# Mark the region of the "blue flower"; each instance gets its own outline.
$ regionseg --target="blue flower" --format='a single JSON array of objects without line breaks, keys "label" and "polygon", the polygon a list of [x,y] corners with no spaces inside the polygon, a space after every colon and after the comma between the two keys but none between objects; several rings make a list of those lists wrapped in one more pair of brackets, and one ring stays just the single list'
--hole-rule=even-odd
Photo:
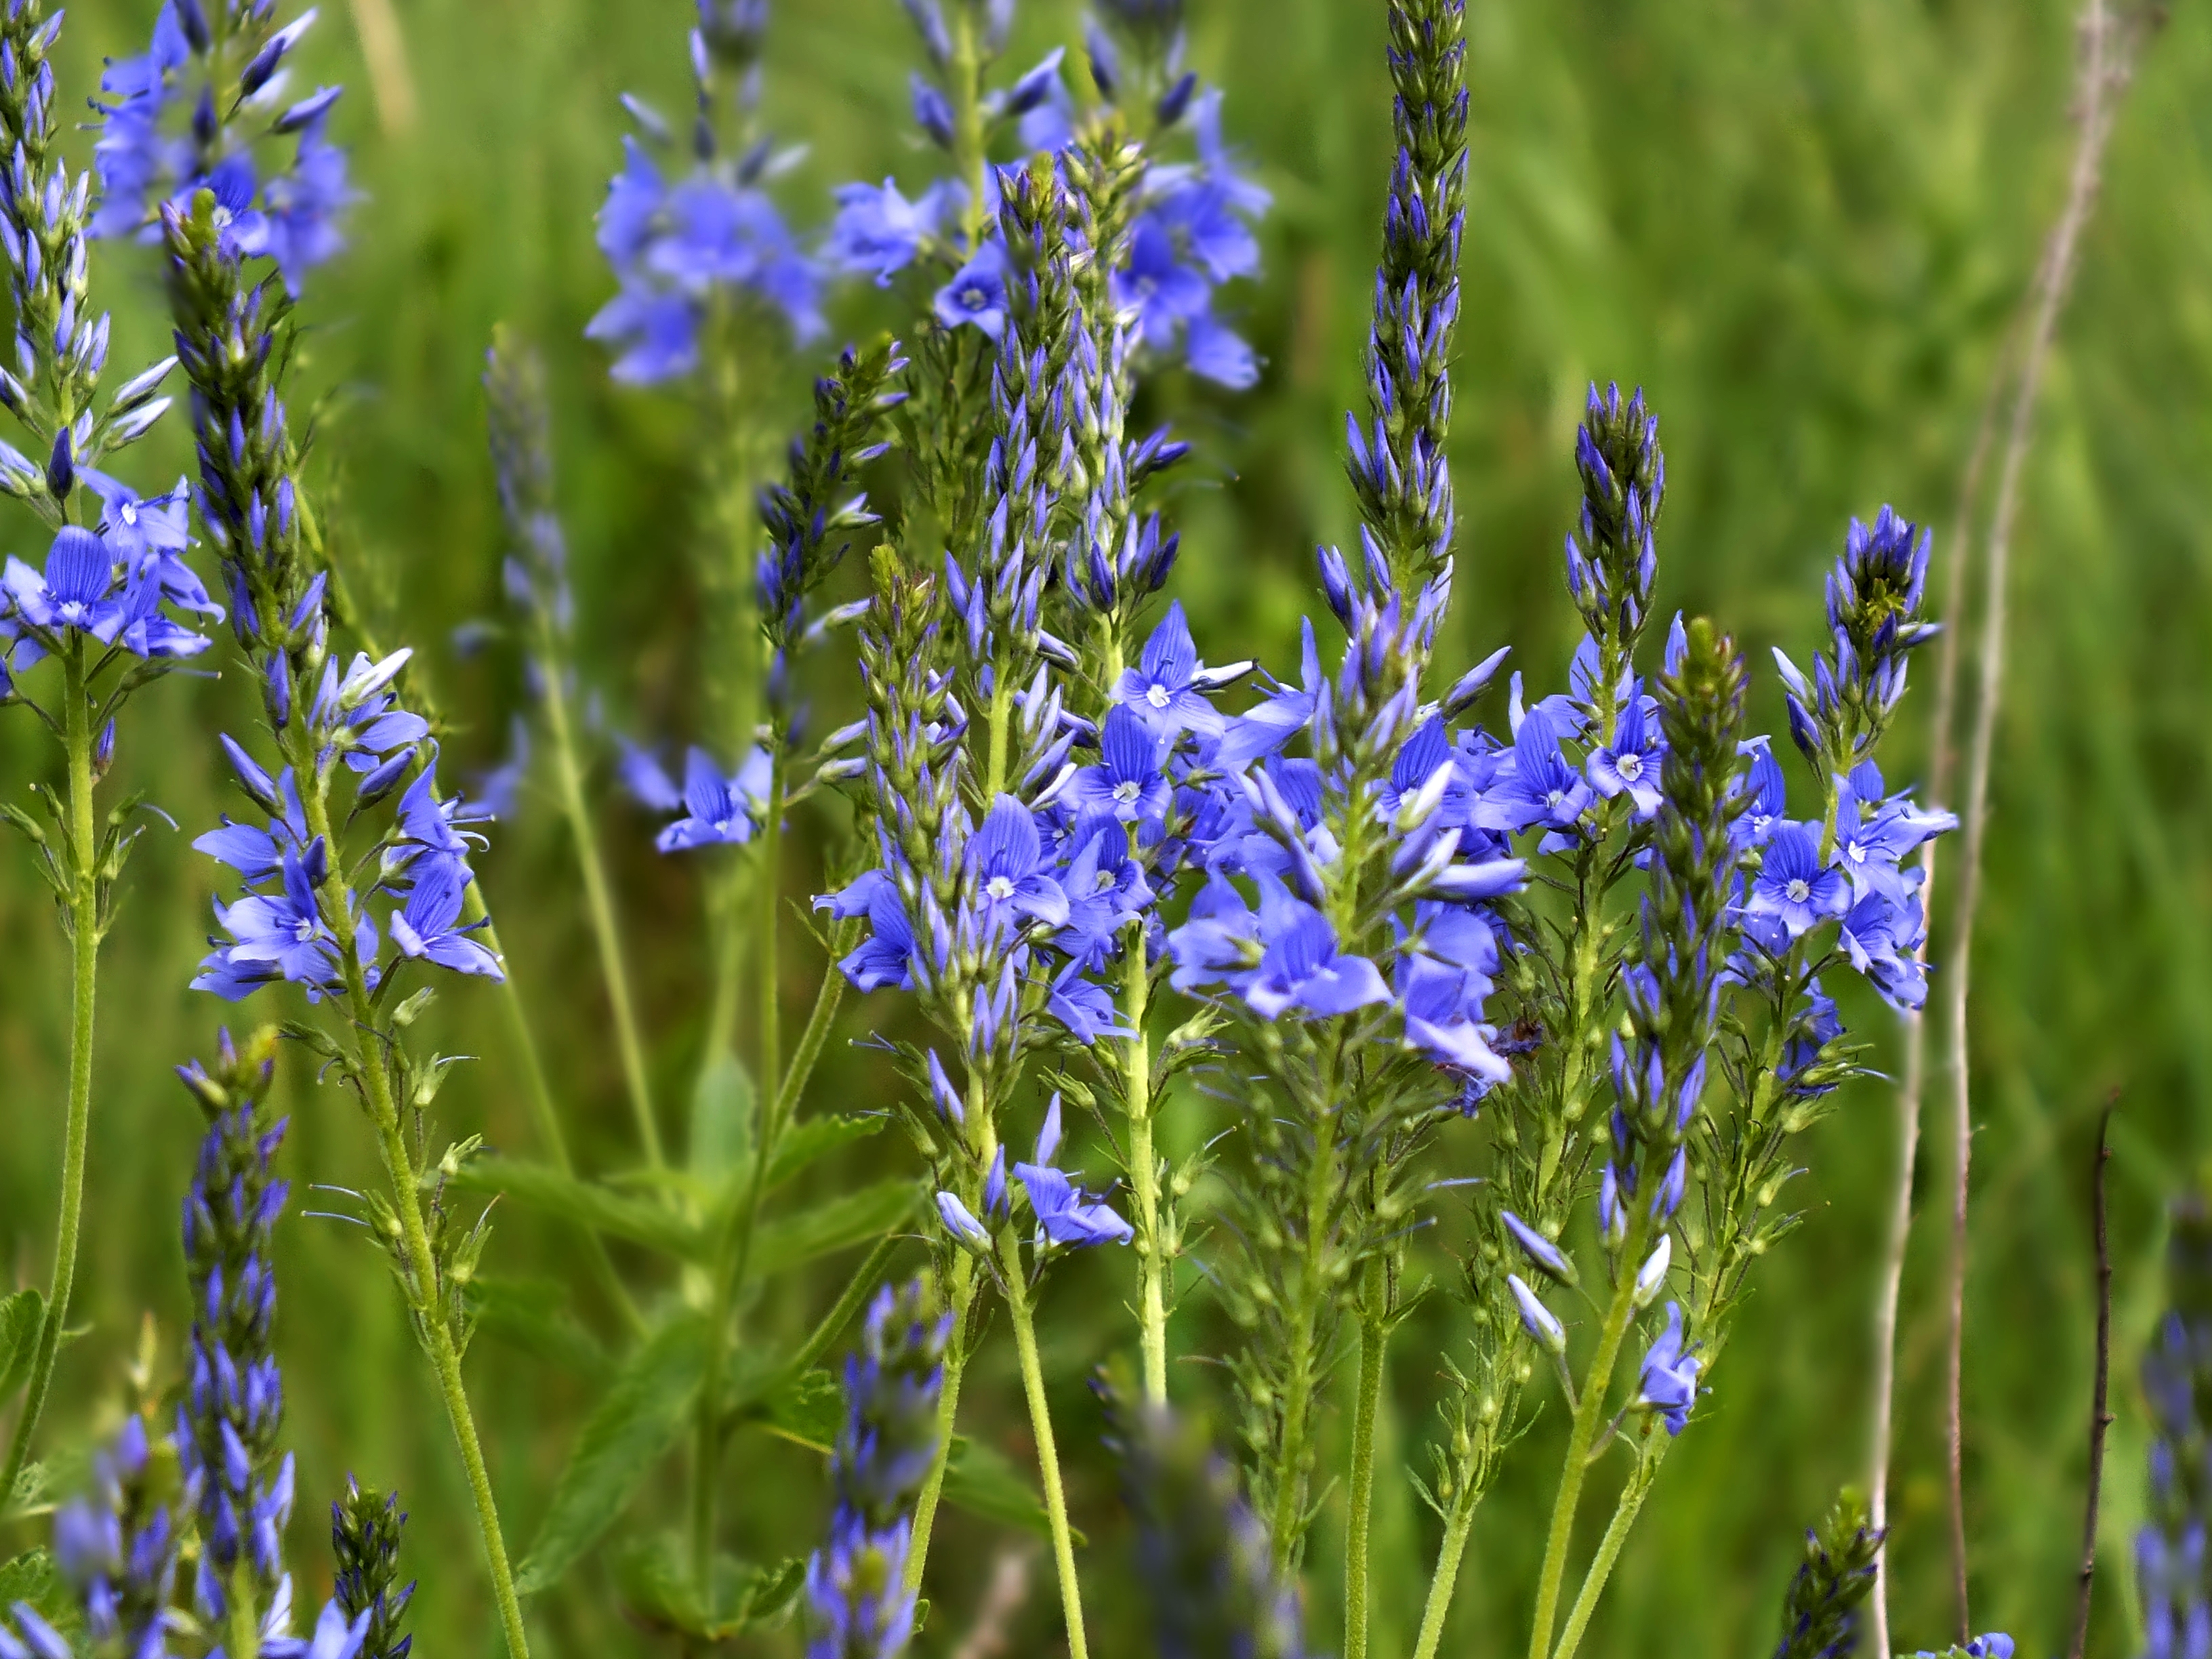
[{"label": "blue flower", "polygon": [[1068,921],[1053,941],[1082,972],[1094,972],[1120,951],[1128,922],[1146,913],[1155,896],[1137,861],[1129,856],[1127,836],[1118,818],[1107,817],[1080,820],[1068,836],[1068,844],[1076,849],[1058,879],[1069,905]]},{"label": "blue flower", "polygon": [[[215,908],[218,922],[232,935],[229,944],[216,939],[191,986],[237,1002],[263,985],[282,979],[302,985],[311,1003],[342,989],[337,940],[319,909],[317,888],[328,872],[326,846],[319,837],[301,852],[285,852],[277,868],[277,890],[270,893],[249,892],[227,907],[217,900]],[[349,892],[347,902],[354,921],[356,950],[371,988],[376,981],[377,932]]]},{"label": "blue flower", "polygon": [[1791,823],[1777,829],[1771,836],[1747,908],[1750,915],[1776,920],[1793,941],[1824,921],[1841,916],[1847,907],[1846,884],[1841,873],[1820,862],[1816,830],[1805,824]]},{"label": "blue flower", "polygon": [[434,963],[460,973],[499,980],[505,976],[497,959],[488,948],[466,936],[484,925],[484,920],[461,925],[464,892],[472,876],[464,862],[451,855],[433,855],[418,860],[410,867],[411,886],[404,908],[391,915],[390,931],[394,942],[406,957]]},{"label": "blue flower", "polygon": [[1001,337],[1006,320],[1007,298],[1004,250],[997,242],[986,242],[935,295],[933,303],[937,318],[947,329],[973,325],[994,342]]},{"label": "blue flower", "polygon": [[90,635],[106,644],[113,642],[127,617],[117,592],[116,557],[96,533],[70,525],[56,532],[41,574],[12,556],[6,562],[5,586],[15,614],[33,627],[52,633],[73,631]]},{"label": "blue flower", "polygon": [[1012,1175],[1021,1182],[1043,1234],[1052,1243],[1070,1248],[1085,1248],[1104,1243],[1127,1243],[1133,1236],[1133,1227],[1103,1202],[1073,1185],[1062,1171],[1036,1162],[1015,1164]]},{"label": "blue flower", "polygon": [[1172,800],[1172,793],[1163,769],[1165,745],[1149,726],[1126,704],[1117,704],[1109,710],[1101,730],[1101,763],[1079,769],[1069,781],[1061,799],[1078,815],[1103,814],[1126,824],[1152,823],[1159,820]]},{"label": "blue flower", "polygon": [[1510,758],[1504,764],[1476,815],[1477,824],[1512,835],[1537,824],[1556,833],[1574,830],[1593,798],[1593,789],[1564,755],[1553,720],[1541,706],[1526,710],[1516,732]]},{"label": "blue flower", "polygon": [[1390,992],[1373,963],[1361,957],[1340,955],[1335,933],[1322,913],[1290,894],[1280,883],[1263,875],[1257,925],[1263,953],[1256,969],[1233,981],[1249,1006],[1268,1020],[1297,1008],[1322,1017],[1351,1013],[1360,1007],[1390,1001]]},{"label": "blue flower", "polygon": [[1529,1286],[1516,1274],[1507,1274],[1508,1285],[1516,1300],[1523,1327],[1543,1347],[1556,1354],[1565,1353],[1565,1333],[1562,1324]]},{"label": "blue flower", "polygon": [[1491,926],[1474,912],[1457,906],[1425,903],[1417,908],[1418,933],[1394,969],[1398,997],[1404,1012],[1407,1042],[1437,1062],[1466,1073],[1472,1088],[1470,1104],[1490,1087],[1510,1079],[1511,1067],[1492,1047],[1494,1030],[1482,1017],[1499,957]]},{"label": "blue flower", "polygon": [[890,179],[879,187],[857,183],[840,187],[835,194],[838,207],[825,247],[825,256],[837,270],[869,276],[881,287],[915,261],[927,246],[942,235],[945,222],[966,193],[956,182],[939,181],[910,203]]},{"label": "blue flower", "polygon": [[684,797],[685,816],[663,829],[654,844],[663,854],[720,844],[742,845],[750,841],[766,809],[773,763],[766,750],[755,748],[737,772],[726,780],[709,755],[695,746],[687,752]]},{"label": "blue flower", "polygon": [[1661,804],[1660,776],[1664,754],[1664,740],[1650,717],[1639,687],[1632,687],[1619,715],[1612,744],[1592,753],[1586,767],[1589,781],[1607,799],[1626,793],[1630,796],[1638,819],[1647,820],[1657,815]]},{"label": "blue flower", "polygon": [[1670,1437],[1679,1436],[1686,1425],[1696,1397],[1700,1361],[1683,1351],[1683,1325],[1679,1304],[1670,1301],[1667,1305],[1668,1326],[1651,1344],[1643,1361],[1637,1407],[1656,1413],[1664,1423]]},{"label": "blue flower", "polygon": [[1014,797],[1001,794],[966,848],[966,876],[969,890],[988,921],[997,925],[1023,916],[1056,928],[1068,921],[1068,899],[1052,874],[1032,813]]},{"label": "blue flower", "polygon": [[1182,606],[1176,600],[1148,638],[1135,668],[1125,670],[1112,691],[1117,706],[1133,710],[1156,731],[1168,734],[1186,730],[1202,737],[1219,737],[1226,728],[1226,721],[1203,695],[1249,672],[1253,665],[1243,661],[1219,670],[1207,670],[1200,662]]},{"label": "blue flower", "polygon": [[898,890],[881,870],[866,872],[843,892],[827,901],[819,901],[842,919],[865,915],[870,925],[870,937],[840,962],[839,968],[855,988],[864,993],[886,986],[903,990],[913,989],[912,967],[915,947],[915,936]]}]

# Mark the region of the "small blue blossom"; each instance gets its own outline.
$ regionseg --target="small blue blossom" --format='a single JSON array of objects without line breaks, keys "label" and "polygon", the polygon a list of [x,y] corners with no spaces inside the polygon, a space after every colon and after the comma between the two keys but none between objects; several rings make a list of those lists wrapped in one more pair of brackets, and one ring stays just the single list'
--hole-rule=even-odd
[{"label": "small blue blossom", "polygon": [[1080,815],[1101,814],[1131,825],[1157,823],[1170,803],[1172,793],[1164,770],[1165,746],[1151,727],[1127,705],[1118,704],[1109,710],[1101,731],[1101,763],[1078,769],[1060,798],[1070,810]]},{"label": "small blue blossom", "polygon": [[1014,1165],[1012,1173],[1025,1190],[1042,1232],[1052,1243],[1068,1248],[1085,1248],[1105,1243],[1127,1243],[1133,1236],[1133,1227],[1101,1200],[1093,1199],[1060,1170],[1040,1164],[1025,1163]]},{"label": "small blue blossom", "polygon": [[404,908],[392,913],[389,929],[394,942],[406,957],[424,960],[464,974],[498,980],[505,977],[497,958],[483,945],[466,935],[485,925],[483,921],[461,924],[465,890],[472,876],[465,863],[454,857],[440,854],[420,859],[410,866],[411,886]]},{"label": "small blue blossom", "polygon": [[1658,1414],[1670,1437],[1679,1436],[1687,1423],[1689,1412],[1696,1398],[1700,1361],[1684,1352],[1682,1316],[1679,1304],[1670,1301],[1666,1307],[1668,1326],[1652,1342],[1643,1361],[1636,1406]]},{"label": "small blue blossom", "polygon": [[1752,916],[1770,918],[1779,924],[1788,939],[1796,939],[1822,921],[1842,916],[1847,906],[1847,884],[1840,872],[1820,863],[1816,828],[1792,823],[1775,830],[1767,844],[1761,868],[1753,887],[1747,911]]},{"label": "small blue blossom", "polygon": [[710,756],[695,746],[687,752],[683,802],[685,816],[665,827],[656,839],[656,846],[663,854],[722,844],[742,845],[752,840],[766,807],[773,760],[765,749],[755,748],[735,774],[725,778]]},{"label": "small blue blossom", "polygon": [[932,304],[938,319],[948,329],[972,325],[994,341],[1000,339],[1006,325],[1008,301],[1003,248],[994,241],[982,246],[936,295]]}]

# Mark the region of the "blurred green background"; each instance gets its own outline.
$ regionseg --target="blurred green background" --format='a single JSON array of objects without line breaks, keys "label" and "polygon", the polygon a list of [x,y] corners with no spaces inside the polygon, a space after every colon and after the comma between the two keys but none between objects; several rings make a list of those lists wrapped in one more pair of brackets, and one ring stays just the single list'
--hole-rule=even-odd
[{"label": "blurred green background", "polygon": [[[1738,629],[1757,665],[1774,643],[1802,653],[1819,627],[1820,580],[1848,516],[1888,501],[1938,526],[1938,561],[1998,347],[2064,184],[2072,8],[2055,0],[1474,0],[1468,10],[1474,117],[1453,449],[1462,506],[1453,663],[1511,641],[1539,683],[1563,670],[1572,620],[1557,553],[1577,501],[1570,441],[1586,381],[1648,389],[1668,445],[1671,493],[1662,532],[1662,602],[1713,611]],[[2102,1096],[2124,1090],[2114,1173],[2118,1426],[2093,1653],[2136,1644],[2124,1540],[2141,1507],[2136,1357],[2157,1309],[2162,1206],[2212,1139],[2212,16],[2184,3],[2151,45],[2111,155],[2026,483],[1973,1036],[1978,1127],[1966,1375],[1968,1522],[1978,1626],[2021,1638],[2023,1653],[2056,1651],[2071,1601],[2092,1350],[2087,1152]],[[688,556],[702,531],[687,404],[611,386],[580,330],[610,290],[591,216],[618,160],[617,94],[681,108],[686,0],[393,0],[417,115],[386,131],[346,0],[327,4],[309,72],[351,88],[341,116],[363,190],[350,250],[307,295],[318,470],[346,550],[459,727],[448,744],[468,764],[490,765],[523,702],[511,661],[463,662],[447,644],[463,621],[495,611],[501,545],[477,384],[493,325],[507,320],[542,344],[551,377],[587,680],[633,729],[692,730],[698,636]],[[1308,597],[1315,541],[1352,530],[1340,411],[1361,398],[1359,351],[1388,162],[1382,0],[1191,0],[1193,64],[1227,88],[1231,134],[1274,191],[1263,282],[1232,296],[1267,362],[1261,386],[1240,398],[1170,378],[1151,395],[1200,453],[1175,489],[1185,536],[1177,579],[1206,655],[1282,659]],[[1590,1650],[1627,1658],[1769,1650],[1799,1537],[1841,1482],[1861,1478],[1876,1246],[1895,1152],[1888,1088],[1862,1084],[1809,1145],[1807,1226],[1763,1266],[1709,1415],[1686,1437],[1630,1544]],[[185,844],[228,804],[211,764],[214,732],[237,708],[236,688],[177,680],[132,710],[118,768],[186,827],[155,832],[130,878],[130,902],[105,956],[82,1324],[64,1358],[52,1437],[110,1421],[143,1309],[173,1346],[184,1316],[174,1216],[198,1134],[173,1062],[204,1050],[223,1011],[183,989],[208,921],[212,867]],[[378,1262],[359,1235],[318,1220],[288,1221],[282,1349],[301,1487],[295,1530],[319,1597],[320,1497],[356,1471],[404,1488],[426,1654],[492,1653],[496,1643],[465,1496],[439,1407]],[[927,178],[909,136],[910,32],[893,0],[780,0],[771,32],[767,107],[785,137],[810,148],[782,199],[803,226],[846,178]],[[618,1079],[563,836],[542,796],[481,866],[581,1155],[605,1169],[628,1156]],[[64,953],[21,848],[0,859],[0,1275],[43,1284],[64,1095]],[[1893,1628],[1905,1648],[1950,1629],[1941,1483],[1941,1242],[1926,1208],[1905,1282],[1895,1489]],[[1088,1261],[1048,1302],[1062,1442],[1091,1540],[1098,1650],[1133,1654],[1112,1472],[1097,1447],[1089,1369],[1132,1346],[1118,1309],[1124,1264]],[[697,870],[655,860],[647,823],[608,796],[605,823],[667,1103],[681,1099],[697,1036],[704,963]],[[526,1542],[595,1386],[481,1336],[469,1359],[511,1539]],[[1482,1510],[1447,1652],[1504,1651],[1524,1641],[1539,1530],[1564,1415],[1550,1410]],[[448,994],[440,1036],[479,1057],[440,1102],[457,1132],[529,1151],[506,1029],[487,994]],[[731,1505],[770,1553],[803,1551],[823,1504],[817,1461],[764,1437],[742,1439],[731,1462]],[[1434,1523],[1400,1486],[1377,1516],[1377,1653],[1407,1650],[1434,1547]],[[295,1175],[352,1185],[372,1178],[372,1151],[355,1107],[295,1066]],[[588,1564],[532,1604],[547,1653],[656,1651]],[[953,1652],[1008,1542],[1007,1534],[957,1521],[940,1535],[930,1653]],[[1422,1464],[1449,1310],[1432,1303],[1394,1352],[1390,1422],[1400,1458]],[[64,100],[90,91],[101,55],[138,50],[151,6],[85,0],[63,37]],[[143,250],[108,249],[120,362],[158,349],[158,293]],[[569,1238],[520,1212],[501,1212],[487,1268],[574,1280]],[[963,1427],[1019,1459],[1028,1455],[1010,1365],[994,1348],[963,1405]],[[1316,1529],[1310,1576],[1311,1638],[1336,1644],[1336,1504]],[[54,757],[27,717],[0,720],[0,779],[17,795]],[[1016,64],[1072,38],[1073,0],[1023,0]],[[854,1106],[896,1084],[866,1058],[835,1046],[817,1087]],[[1052,1651],[1049,1568],[1040,1555],[1010,1651]],[[842,292],[840,334],[895,324],[889,302],[862,285]],[[1929,702],[1921,699],[1893,751],[1893,780],[1922,766]],[[835,1292],[836,1262],[773,1315],[796,1326]],[[762,394],[780,425],[801,406],[807,364]],[[886,999],[847,1008],[842,1036],[900,1017]],[[180,433],[168,429],[149,486],[179,470]],[[802,946],[789,994],[795,1005],[819,971]],[[1194,1302],[1182,1322],[1186,1351],[1214,1327]],[[1893,1021],[1852,1010],[1891,1059]],[[37,551],[33,526],[6,520],[7,546]],[[1941,1117],[1923,1194],[1944,1177]]]}]

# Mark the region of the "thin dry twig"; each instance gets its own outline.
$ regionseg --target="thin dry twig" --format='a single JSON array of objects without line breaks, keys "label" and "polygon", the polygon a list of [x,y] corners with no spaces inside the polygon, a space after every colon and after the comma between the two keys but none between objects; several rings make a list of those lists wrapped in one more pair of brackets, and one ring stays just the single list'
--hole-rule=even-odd
[{"label": "thin dry twig", "polygon": [[1032,1545],[1006,1548],[997,1556],[992,1577],[974,1621],[955,1652],[954,1659],[998,1659],[1008,1651],[1012,1623],[1028,1599],[1037,1553]]},{"label": "thin dry twig", "polygon": [[[1888,1527],[1887,1488],[1893,1445],[1897,1339],[1902,1281],[1912,1221],[1911,1197],[1921,1133],[1928,1047],[1925,1015],[1917,1009],[1904,1017],[1905,1050],[1902,1079],[1898,1095],[1899,1157],[1875,1310],[1869,1485],[1870,1527],[1885,1534]],[[2025,306],[2008,329],[1990,372],[1954,513],[1954,541],[1939,616],[1945,625],[1937,644],[1936,695],[1933,718],[1929,802],[1938,806],[1949,799],[1957,771],[1956,714],[1968,582],[1976,544],[1973,518],[2005,392],[2010,383],[2018,335],[2027,315]],[[1869,1603],[1869,1652],[1890,1653],[1887,1607],[1887,1548],[1875,1559],[1875,1577]],[[1933,915],[1939,839],[1931,837],[1921,848],[1923,915]],[[1926,929],[1915,954],[1924,969],[1929,951]]]},{"label": "thin dry twig", "polygon": [[1973,927],[1979,900],[1995,737],[2002,689],[2011,545],[2043,374],[2077,263],[2081,239],[2094,208],[2118,99],[2130,72],[2136,31],[2115,15],[2106,0],[2087,0],[2081,21],[2081,61],[2077,83],[2078,135],[2064,206],[2051,233],[2037,273],[2034,319],[2026,341],[2010,418],[1987,551],[1977,703],[1971,741],[1954,950],[1948,963],[1947,1023],[1953,1091],[1954,1146],[1946,1381],[1948,1502],[1957,1640],[1965,1644],[1971,1632],[1963,1502],[1961,1390],[1972,1122],[1967,1018]]},{"label": "thin dry twig", "polygon": [[2114,1419],[2108,1408],[2112,1271],[2108,1241],[2106,1170],[2111,1156],[2108,1142],[2109,1129],[2118,1097],[2116,1091],[2102,1112],[2093,1176],[2093,1218],[2098,1285],[2096,1353],[2084,1518],[2082,1556],[2069,1659],[2084,1659],[2091,1611],[2096,1540],[2106,1431]]}]

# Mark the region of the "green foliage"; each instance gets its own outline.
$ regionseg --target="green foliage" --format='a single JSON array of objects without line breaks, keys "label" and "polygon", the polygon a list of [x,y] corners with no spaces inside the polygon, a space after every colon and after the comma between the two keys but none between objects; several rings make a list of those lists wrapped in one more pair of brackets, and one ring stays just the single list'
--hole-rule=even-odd
[{"label": "green foliage", "polygon": [[518,1589],[534,1594],[550,1586],[614,1523],[680,1434],[706,1369],[705,1322],[692,1314],[674,1319],[646,1341],[623,1366],[580,1434],[552,1494],[552,1500],[518,1573]]}]

